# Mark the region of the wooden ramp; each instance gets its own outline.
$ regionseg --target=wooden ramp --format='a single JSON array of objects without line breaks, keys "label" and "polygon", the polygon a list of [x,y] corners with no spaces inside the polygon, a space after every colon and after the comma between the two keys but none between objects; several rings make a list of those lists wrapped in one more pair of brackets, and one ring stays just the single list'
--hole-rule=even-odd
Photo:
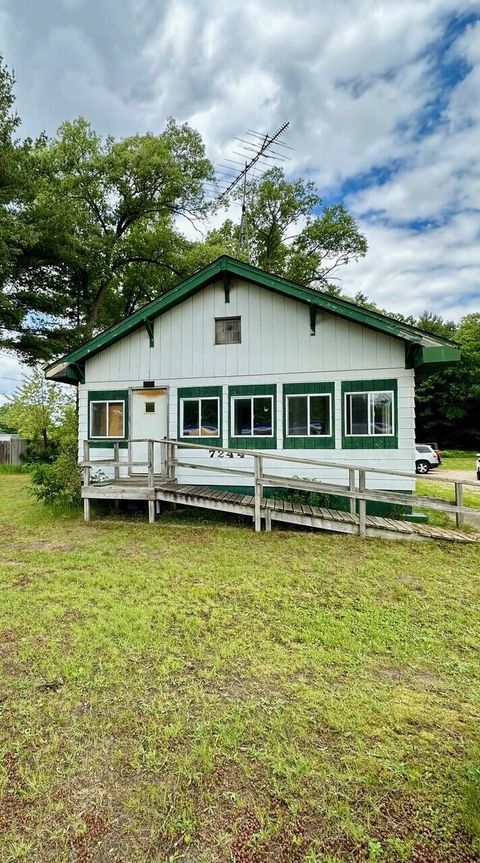
[{"label": "wooden ramp", "polygon": [[[156,507],[158,512],[164,502],[253,517],[255,501],[254,495],[227,492],[197,485],[183,485],[173,481],[164,481],[156,478],[153,487],[148,487],[147,480],[140,477],[131,477],[88,486],[82,488],[82,497],[86,499],[141,500],[157,502]],[[308,528],[355,535],[359,533],[359,517],[347,512],[268,498],[263,497],[261,503],[261,516],[266,530],[270,530],[273,521],[297,525]],[[454,529],[411,523],[395,519],[366,516],[366,536],[390,539],[434,540],[468,543],[477,542],[477,538]]]}]

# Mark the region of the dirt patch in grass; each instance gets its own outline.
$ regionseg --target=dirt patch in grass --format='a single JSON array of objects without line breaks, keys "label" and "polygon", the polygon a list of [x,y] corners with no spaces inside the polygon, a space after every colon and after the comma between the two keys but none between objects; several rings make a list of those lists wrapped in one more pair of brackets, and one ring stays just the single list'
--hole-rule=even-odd
[{"label": "dirt patch in grass", "polygon": [[107,814],[98,811],[94,812],[87,811],[83,813],[81,817],[82,825],[82,831],[71,839],[71,846],[75,853],[78,863],[99,863],[103,860],[110,860],[114,859],[108,848],[102,848],[105,838],[111,830]]},{"label": "dirt patch in grass", "polygon": [[1,763],[6,779],[4,790],[0,795],[0,836],[3,831],[8,831],[14,824],[16,828],[22,829],[27,828],[29,811],[23,795],[25,788],[24,784],[20,776],[17,757],[14,753],[8,751],[3,754]]},{"label": "dirt patch in grass", "polygon": [[418,577],[418,576],[412,573],[400,573],[398,576],[398,580],[405,585],[415,592],[424,593],[424,586]]},{"label": "dirt patch in grass", "polygon": [[440,688],[444,685],[444,681],[437,675],[427,670],[416,669],[389,665],[381,665],[376,668],[374,674],[378,675],[379,679],[384,679],[393,683],[405,685],[415,689],[425,689]]},{"label": "dirt patch in grass", "polygon": [[419,805],[412,799],[401,794],[388,793],[378,803],[378,813],[371,822],[370,833],[373,840],[390,855],[390,859],[400,861],[405,858],[399,857],[399,851],[411,850],[411,854],[407,859],[413,863],[479,863],[479,850],[471,836],[447,823],[442,823],[437,813],[431,811],[427,804]]},{"label": "dirt patch in grass", "polygon": [[45,551],[54,552],[63,552],[68,553],[76,550],[80,547],[77,545],[66,543],[61,543],[49,540],[39,540],[37,541],[29,541],[24,544],[15,546],[13,546],[19,550],[27,552]]}]

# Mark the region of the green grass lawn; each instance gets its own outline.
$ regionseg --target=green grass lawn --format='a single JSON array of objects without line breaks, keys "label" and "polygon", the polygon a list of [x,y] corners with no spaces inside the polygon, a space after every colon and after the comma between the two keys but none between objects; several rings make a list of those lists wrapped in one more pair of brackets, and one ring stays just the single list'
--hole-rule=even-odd
[{"label": "green grass lawn", "polygon": [[[446,450],[443,453],[442,467],[446,470],[458,470],[471,471],[473,481],[475,479],[476,451]],[[480,439],[479,441],[479,452],[480,450]]]},{"label": "green grass lawn", "polygon": [[332,863],[356,861],[459,863],[478,860],[480,833],[479,546],[379,541],[287,530],[255,535],[251,527],[174,511],[150,527],[142,517],[98,517],[85,526],[78,515],[62,515],[37,506],[28,493],[26,475],[0,476],[0,863],[174,863]]},{"label": "green grass lawn", "polygon": [[[454,504],[455,500],[455,487],[453,483],[441,482],[442,481],[416,479],[416,493],[420,495],[425,495],[442,499]],[[480,487],[478,490],[474,487],[464,486],[464,506],[471,507],[480,509]]]}]

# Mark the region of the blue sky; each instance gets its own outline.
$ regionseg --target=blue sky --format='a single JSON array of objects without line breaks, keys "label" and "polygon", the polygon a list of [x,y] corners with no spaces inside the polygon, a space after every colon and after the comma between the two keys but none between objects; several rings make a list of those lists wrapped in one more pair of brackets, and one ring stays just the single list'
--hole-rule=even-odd
[{"label": "blue sky", "polygon": [[[233,138],[249,129],[273,130],[289,119],[288,141],[295,149],[290,171],[316,180],[325,201],[343,201],[357,217],[370,242],[367,258],[344,269],[341,287],[352,295],[359,290],[390,310],[419,315],[426,307],[455,320],[480,307],[480,1],[424,0],[321,0],[296,0],[231,0],[223,5],[200,0],[47,0],[4,0],[0,7],[0,49],[17,77],[17,107],[23,121],[23,134],[35,135],[44,129],[51,135],[64,119],[85,115],[100,133],[119,136],[162,129],[169,115],[190,123],[202,132],[211,161],[220,161],[235,149]],[[16,361],[2,354],[0,358],[0,399],[13,388],[21,372]]]}]

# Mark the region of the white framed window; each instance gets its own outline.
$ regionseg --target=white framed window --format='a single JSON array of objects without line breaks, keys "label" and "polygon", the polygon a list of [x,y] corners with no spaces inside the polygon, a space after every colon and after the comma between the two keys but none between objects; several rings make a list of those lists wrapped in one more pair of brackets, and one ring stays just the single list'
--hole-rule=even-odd
[{"label": "white framed window", "polygon": [[121,438],[125,437],[125,402],[120,400],[98,400],[90,402],[90,438]]},{"label": "white framed window", "polygon": [[273,419],[273,395],[255,395],[251,396],[232,396],[231,425],[231,437],[247,437],[252,436],[273,437],[274,432]]},{"label": "white framed window", "polygon": [[220,436],[220,401],[218,397],[182,398],[180,401],[180,415],[181,437],[191,437],[208,438]]},{"label": "white framed window", "polygon": [[218,345],[237,344],[241,343],[241,318],[237,316],[235,317],[229,317],[215,318],[215,344]]},{"label": "white framed window", "polygon": [[332,399],[330,393],[313,393],[309,394],[287,394],[286,399],[286,436],[290,438],[295,437],[330,437],[332,433]]},{"label": "white framed window", "polygon": [[391,436],[395,435],[394,420],[394,391],[389,391],[355,392],[345,392],[345,436]]}]

